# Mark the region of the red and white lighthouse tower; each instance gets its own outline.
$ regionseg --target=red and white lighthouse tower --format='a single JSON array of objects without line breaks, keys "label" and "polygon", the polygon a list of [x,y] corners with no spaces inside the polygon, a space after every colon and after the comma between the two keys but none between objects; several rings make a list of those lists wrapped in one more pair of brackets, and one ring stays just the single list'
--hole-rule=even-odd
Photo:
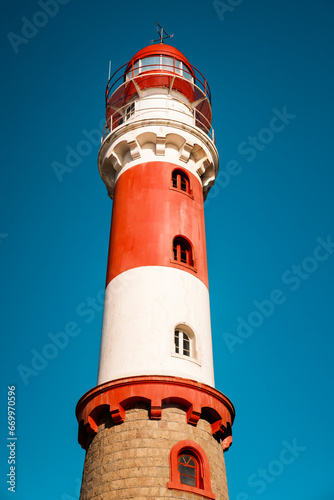
[{"label": "red and white lighthouse tower", "polygon": [[228,498],[223,452],[230,446],[234,409],[228,398],[214,388],[214,381],[204,217],[204,200],[218,173],[218,154],[214,144],[210,89],[206,80],[176,48],[160,43],[140,50],[111,77],[106,88],[106,122],[98,159],[99,170],[113,204],[98,379],[98,385],[83,396],[78,403],[79,442],[87,450],[80,499],[84,500],[186,498],[208,498],[222,500]]}]

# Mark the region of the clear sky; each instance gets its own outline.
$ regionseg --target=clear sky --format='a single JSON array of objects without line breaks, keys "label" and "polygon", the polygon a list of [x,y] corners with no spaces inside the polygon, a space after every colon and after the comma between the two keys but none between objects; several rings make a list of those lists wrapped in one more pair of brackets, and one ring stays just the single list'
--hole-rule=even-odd
[{"label": "clear sky", "polygon": [[[230,500],[334,500],[333,459],[333,299],[334,293],[333,154],[333,50],[333,0],[254,0],[139,2],[59,0],[43,6],[49,13],[40,15],[43,2],[15,0],[2,5],[1,26],[2,81],[2,139],[0,252],[1,262],[1,448],[1,499],[77,500],[85,452],[77,445],[77,425],[74,412],[78,399],[96,383],[102,313],[99,299],[104,286],[111,210],[112,205],[97,169],[98,138],[91,130],[99,128],[104,116],[104,93],[110,59],[114,71],[156,37],[155,19],[175,35],[171,42],[209,79],[213,97],[213,122],[220,159],[219,179],[205,205],[216,387],[232,400],[236,408],[233,447],[225,454]],[[17,424],[16,465],[16,494],[7,491],[7,386],[16,385]],[[67,345],[55,348],[54,335],[72,329]],[[55,175],[54,161],[68,167],[60,179]],[[48,361],[38,357],[47,351]]]}]

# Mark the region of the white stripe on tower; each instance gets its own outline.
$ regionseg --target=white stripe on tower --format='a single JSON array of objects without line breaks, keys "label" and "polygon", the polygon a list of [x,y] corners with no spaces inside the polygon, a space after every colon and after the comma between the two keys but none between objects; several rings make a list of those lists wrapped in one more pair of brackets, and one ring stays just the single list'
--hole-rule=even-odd
[{"label": "white stripe on tower", "polygon": [[[211,340],[209,297],[208,289],[199,279],[182,270],[160,266],[146,266],[128,270],[114,278],[108,285],[106,290],[105,307],[103,322],[98,384],[119,378],[147,374],[168,375],[192,379],[213,386],[214,382]],[[190,339],[190,356],[175,353],[174,330],[186,331]]]}]

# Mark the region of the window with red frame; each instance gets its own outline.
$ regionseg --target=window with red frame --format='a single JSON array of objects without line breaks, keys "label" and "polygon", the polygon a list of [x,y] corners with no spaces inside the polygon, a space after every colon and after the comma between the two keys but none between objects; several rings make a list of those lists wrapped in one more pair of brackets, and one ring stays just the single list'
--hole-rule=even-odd
[{"label": "window with red frame", "polygon": [[172,184],[173,188],[177,189],[189,194],[191,193],[190,188],[190,184],[189,177],[181,170],[174,170],[172,173]]},{"label": "window with red frame", "polygon": [[178,458],[178,470],[180,474],[180,483],[185,484],[190,486],[199,487],[199,465],[197,459],[193,456],[189,454],[185,454],[181,453]]},{"label": "window with red frame", "polygon": [[170,455],[170,480],[167,484],[167,488],[191,493],[213,500],[215,499],[215,494],[211,491],[210,470],[208,459],[203,449],[195,442],[191,440],[184,440],[175,444],[171,450]]},{"label": "window with red frame", "polygon": [[179,262],[193,266],[193,262],[192,247],[190,243],[184,238],[179,236],[174,238],[173,243],[173,255],[174,261]]}]

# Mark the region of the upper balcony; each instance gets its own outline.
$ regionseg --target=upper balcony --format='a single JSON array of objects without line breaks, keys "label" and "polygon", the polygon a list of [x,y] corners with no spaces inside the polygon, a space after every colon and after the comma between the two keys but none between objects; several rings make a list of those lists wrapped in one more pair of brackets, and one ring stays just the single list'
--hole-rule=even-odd
[{"label": "upper balcony", "polygon": [[[131,60],[116,71],[109,80],[106,90],[106,122],[102,135],[102,141],[117,128],[130,122],[152,117],[174,119],[193,125],[205,133],[214,143],[214,132],[211,125],[212,117],[210,88],[206,78],[176,49],[167,45],[160,44],[147,47],[136,54]],[[162,99],[163,95],[170,95],[174,101],[173,110]],[[151,97],[150,103],[146,98]]]}]

